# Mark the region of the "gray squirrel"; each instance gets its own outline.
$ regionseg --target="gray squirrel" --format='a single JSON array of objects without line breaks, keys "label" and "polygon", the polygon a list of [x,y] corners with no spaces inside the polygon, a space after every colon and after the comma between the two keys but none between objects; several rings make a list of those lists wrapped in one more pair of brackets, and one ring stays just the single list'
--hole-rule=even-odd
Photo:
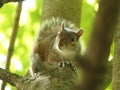
[{"label": "gray squirrel", "polygon": [[[76,67],[74,62],[76,61],[76,57],[80,55],[80,46],[79,39],[83,33],[83,29],[81,29],[77,31],[74,28],[76,27],[68,21],[61,19],[57,18],[53,18],[42,22],[42,23],[37,37],[32,50],[31,57],[30,73],[33,77],[38,73],[42,76],[50,76],[50,82],[56,82],[45,87],[49,89],[40,89],[43,90],[72,90],[72,86],[74,82],[76,82],[77,78],[76,73]],[[74,79],[75,77],[76,79]],[[54,85],[54,89],[53,87]],[[53,89],[50,89],[51,88]]]}]

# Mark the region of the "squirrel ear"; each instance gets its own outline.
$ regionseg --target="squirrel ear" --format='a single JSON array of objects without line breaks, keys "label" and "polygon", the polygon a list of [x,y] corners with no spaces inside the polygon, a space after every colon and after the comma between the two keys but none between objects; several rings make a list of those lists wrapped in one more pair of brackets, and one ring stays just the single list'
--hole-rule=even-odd
[{"label": "squirrel ear", "polygon": [[65,29],[65,27],[64,22],[61,22],[61,31]]},{"label": "squirrel ear", "polygon": [[79,38],[83,33],[83,29],[81,29],[77,32],[78,36]]}]

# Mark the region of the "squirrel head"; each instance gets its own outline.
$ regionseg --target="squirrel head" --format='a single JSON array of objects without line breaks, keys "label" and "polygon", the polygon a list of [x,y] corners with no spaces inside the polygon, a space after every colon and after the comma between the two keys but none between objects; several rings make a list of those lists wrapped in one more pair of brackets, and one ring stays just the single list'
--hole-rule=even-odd
[{"label": "squirrel head", "polygon": [[[65,28],[65,23],[63,21],[61,24],[61,33],[63,31],[64,32],[66,30],[75,32],[75,31],[69,28]],[[76,34],[78,38],[81,37],[82,33],[83,35],[83,29],[81,29],[77,32],[76,33]]]},{"label": "squirrel head", "polygon": [[68,51],[66,52],[72,51],[76,51],[74,50],[78,49],[79,45],[79,39],[83,33],[83,29],[80,29],[80,30],[76,32],[76,31],[70,28],[66,28],[65,25],[65,24],[63,21],[61,24],[61,28],[57,35],[56,40],[57,44],[57,48],[62,51]]}]

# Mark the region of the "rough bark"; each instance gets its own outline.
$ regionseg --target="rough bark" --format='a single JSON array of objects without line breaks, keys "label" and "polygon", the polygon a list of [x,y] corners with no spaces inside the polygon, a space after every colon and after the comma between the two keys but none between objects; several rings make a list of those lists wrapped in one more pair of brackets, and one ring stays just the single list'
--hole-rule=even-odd
[{"label": "rough bark", "polygon": [[11,84],[12,86],[16,86],[16,83],[21,79],[19,78],[23,78],[21,76],[11,73],[8,71],[1,68],[0,69],[0,79]]},{"label": "rough bark", "polygon": [[[36,74],[36,76],[34,77],[27,75],[24,77],[11,73],[6,70],[0,68],[0,79],[5,81],[6,82],[10,83],[11,85],[16,87],[17,89],[18,90],[75,90],[74,88],[75,84],[73,82],[79,79],[74,80],[73,77],[77,78],[76,77],[76,76],[75,72],[71,71],[68,67],[67,71],[66,71],[67,66],[66,68],[61,68],[66,70],[64,70],[58,69],[53,72],[49,73],[49,74],[41,75],[41,73]],[[50,73],[52,75],[49,75]]]},{"label": "rough bark", "polygon": [[[115,45],[114,54],[113,67],[113,90],[119,90],[120,88],[120,12],[119,15],[119,21],[117,27],[117,29],[114,36],[114,47]],[[120,10],[119,9],[119,11],[120,11]]]}]

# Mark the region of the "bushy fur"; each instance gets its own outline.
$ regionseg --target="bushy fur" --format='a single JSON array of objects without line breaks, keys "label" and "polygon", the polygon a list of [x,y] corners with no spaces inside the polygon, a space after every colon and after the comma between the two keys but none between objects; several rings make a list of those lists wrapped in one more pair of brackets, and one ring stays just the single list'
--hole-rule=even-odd
[{"label": "bushy fur", "polygon": [[[33,77],[38,74],[39,74],[42,76],[38,78],[41,79],[38,86],[40,90],[73,90],[73,87],[75,87],[79,81],[77,75],[77,71],[74,65],[74,62],[76,58],[76,56],[80,55],[80,53],[79,42],[77,38],[75,38],[76,41],[72,43],[71,38],[72,37],[76,36],[77,32],[73,30],[75,29],[74,25],[67,21],[62,19],[56,18],[52,18],[52,19],[42,22],[35,44],[31,55],[31,65],[30,72]],[[65,24],[65,31],[61,31],[61,23],[64,22]],[[60,66],[61,62],[63,62],[62,65],[61,64]],[[66,62],[68,63],[63,63]]]}]

